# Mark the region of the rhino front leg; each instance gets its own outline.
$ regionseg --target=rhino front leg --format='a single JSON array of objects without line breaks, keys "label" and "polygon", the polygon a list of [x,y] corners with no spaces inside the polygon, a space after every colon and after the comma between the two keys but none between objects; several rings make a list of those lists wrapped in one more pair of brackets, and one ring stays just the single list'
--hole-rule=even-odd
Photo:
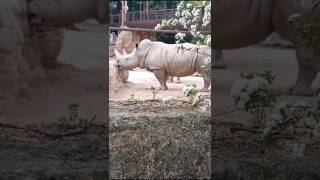
[{"label": "rhino front leg", "polygon": [[313,81],[316,77],[319,70],[320,65],[319,62],[320,54],[317,54],[312,50],[306,47],[296,46],[296,51],[299,71],[297,80],[295,85],[291,88],[290,89],[289,93],[293,95],[307,96],[311,96],[315,93],[312,89],[311,85]]},{"label": "rhino front leg", "polygon": [[167,76],[164,71],[160,70],[155,70],[153,71],[155,76],[158,80],[161,86],[160,85],[160,90],[168,90],[168,88],[166,84]]}]

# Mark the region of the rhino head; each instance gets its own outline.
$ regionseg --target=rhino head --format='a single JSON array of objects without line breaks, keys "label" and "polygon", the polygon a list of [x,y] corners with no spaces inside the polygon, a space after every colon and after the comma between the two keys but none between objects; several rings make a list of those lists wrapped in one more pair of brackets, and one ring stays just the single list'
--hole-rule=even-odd
[{"label": "rhino head", "polygon": [[153,46],[153,42],[148,39],[144,39],[138,44],[136,44],[136,46],[130,54],[127,54],[125,50],[121,50],[123,51],[123,54],[120,53],[116,50],[114,50],[116,56],[118,68],[120,70],[131,70],[137,67],[144,68],[142,69],[146,68],[146,57]]},{"label": "rhino head", "polygon": [[118,51],[115,49],[114,51],[116,56],[118,69],[121,70],[131,70],[139,66],[139,59],[137,53],[137,48],[133,48],[135,49],[129,54],[128,55],[124,49],[122,54]]}]

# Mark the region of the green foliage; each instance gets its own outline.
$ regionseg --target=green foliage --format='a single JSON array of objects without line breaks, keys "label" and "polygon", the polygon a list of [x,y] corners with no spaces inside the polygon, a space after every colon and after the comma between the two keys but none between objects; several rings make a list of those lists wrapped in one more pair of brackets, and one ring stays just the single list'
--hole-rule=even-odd
[{"label": "green foliage", "polygon": [[294,34],[298,39],[299,41],[303,42],[307,45],[312,47],[316,45],[319,42],[320,38],[320,23],[311,22],[306,24],[297,23],[293,24],[293,28]]},{"label": "green foliage", "polygon": [[262,73],[253,72],[245,73],[242,72],[240,75],[241,78],[246,79],[254,79],[252,78],[259,76],[257,77],[261,77],[265,79],[270,83],[268,84],[272,84],[276,76],[273,73],[272,75],[272,71],[266,71]]},{"label": "green foliage", "polygon": [[152,99],[155,100],[156,98],[156,94],[157,96],[158,92],[157,90],[153,90],[152,93]]},{"label": "green foliage", "polygon": [[137,99],[136,99],[134,94],[131,94],[129,98],[128,97],[128,101],[133,102],[135,102],[139,100]]},{"label": "green foliage", "polygon": [[[278,100],[281,94],[278,90],[271,88],[260,88],[254,92],[251,95],[250,93],[250,97],[249,101],[245,102],[244,106],[246,111],[250,113],[254,116],[253,122],[252,122],[254,126],[262,126],[266,119],[266,109],[272,107]],[[241,73],[241,75],[240,75],[242,79],[253,79],[256,77],[260,77],[268,81],[269,85],[271,86],[276,76],[271,72],[273,71],[266,71],[262,73],[253,72],[245,73]]]},{"label": "green foliage", "polygon": [[96,117],[95,115],[89,120],[85,118],[81,118],[79,115],[79,104],[69,104],[67,108],[68,114],[68,116],[67,117],[63,117],[58,120],[58,122],[57,126],[62,129],[71,129],[84,128],[86,127],[94,121]]}]

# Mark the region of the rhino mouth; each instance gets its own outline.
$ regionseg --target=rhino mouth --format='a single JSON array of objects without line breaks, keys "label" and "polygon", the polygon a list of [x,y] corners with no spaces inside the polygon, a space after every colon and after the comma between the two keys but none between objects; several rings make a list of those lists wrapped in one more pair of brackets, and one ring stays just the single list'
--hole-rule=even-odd
[{"label": "rhino mouth", "polygon": [[118,70],[123,70],[123,67],[119,64],[117,62],[116,67]]}]

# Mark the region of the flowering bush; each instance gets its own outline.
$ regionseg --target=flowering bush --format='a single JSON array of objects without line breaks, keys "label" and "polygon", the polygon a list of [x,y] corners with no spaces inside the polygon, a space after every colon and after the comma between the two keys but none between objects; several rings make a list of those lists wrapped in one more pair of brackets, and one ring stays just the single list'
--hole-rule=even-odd
[{"label": "flowering bush", "polygon": [[194,108],[198,108],[199,110],[204,112],[205,111],[211,106],[211,102],[210,97],[207,97],[198,93],[200,92],[197,89],[195,84],[191,85],[188,85],[183,88],[183,93],[188,97],[188,101]]},{"label": "flowering bush", "polygon": [[[211,18],[211,1],[182,1],[178,4],[176,12],[175,17],[168,20],[162,20],[162,22],[155,27],[156,30],[166,28],[171,28],[176,27],[180,25],[190,32],[193,37],[194,43],[200,45],[206,45],[211,47],[211,33],[205,35],[200,32],[206,30],[210,30]],[[210,75],[211,65],[211,55],[207,56],[205,65],[202,68],[204,72]],[[186,37],[186,34],[180,32],[175,35],[176,43],[180,44],[180,43],[184,42],[184,38]],[[180,45],[179,49],[185,49],[195,51],[199,51],[196,49],[187,49]],[[202,11],[203,8],[203,13]]]},{"label": "flowering bush", "polygon": [[188,85],[183,88],[183,92],[185,96],[186,95],[188,97],[188,101],[191,102],[192,102],[194,98],[198,93],[199,92],[196,88],[196,85],[194,84],[192,85]]},{"label": "flowering bush", "polygon": [[[278,103],[279,92],[271,88],[271,86],[275,78],[275,76],[269,71],[262,73],[255,73],[241,74],[241,79],[239,79],[232,85],[231,94],[235,101],[235,104],[242,103],[247,111],[256,115],[256,120],[258,120],[257,128],[259,128],[261,133],[261,139],[264,140],[270,139],[274,135],[280,135],[292,128],[293,139],[297,134],[296,129],[310,129],[314,140],[320,140],[320,100],[317,105],[312,105],[311,103],[301,102],[294,103],[283,101]],[[267,116],[266,113],[266,108],[271,109],[271,114]]]},{"label": "flowering bush", "polygon": [[255,115],[255,125],[261,124],[265,120],[266,114],[266,109],[272,106],[277,100],[280,95],[280,93],[271,87],[274,79],[274,74],[273,76],[271,72],[267,72],[261,73],[255,73],[241,74],[241,79],[236,80],[231,89],[231,96],[234,98],[236,106],[239,102],[244,104],[245,110]]},{"label": "flowering bush", "polygon": [[[211,1],[182,1],[177,5],[177,10],[175,16],[177,17],[166,20],[162,20],[162,22],[155,27],[156,30],[165,28],[169,28],[176,27],[179,25],[183,26],[185,29],[189,30],[191,34],[196,40],[196,44],[205,44],[211,47],[211,34],[203,35],[199,30],[206,30],[210,29],[211,19]],[[176,36],[178,43],[182,42],[185,36],[185,33],[178,33]],[[201,11],[203,7],[204,11],[202,13]]]}]

